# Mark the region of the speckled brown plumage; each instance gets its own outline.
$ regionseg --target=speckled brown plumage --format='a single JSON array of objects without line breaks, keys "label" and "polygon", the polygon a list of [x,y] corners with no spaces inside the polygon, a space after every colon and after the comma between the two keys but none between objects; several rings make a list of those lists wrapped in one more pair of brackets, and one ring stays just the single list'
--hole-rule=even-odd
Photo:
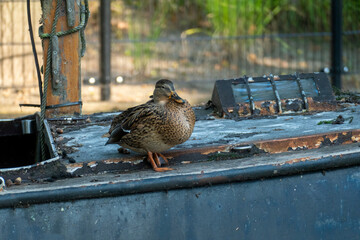
[{"label": "speckled brown plumage", "polygon": [[184,142],[191,136],[195,122],[195,115],[189,103],[185,100],[179,97],[176,93],[172,82],[168,80],[162,79],[157,82],[154,91],[153,99],[144,104],[130,108],[114,118],[109,131],[110,136],[107,144],[117,144],[137,152],[147,154],[150,162],[156,171],[171,170],[170,168],[160,168],[160,162],[157,155],[160,155],[167,162],[166,158],[159,153]]}]

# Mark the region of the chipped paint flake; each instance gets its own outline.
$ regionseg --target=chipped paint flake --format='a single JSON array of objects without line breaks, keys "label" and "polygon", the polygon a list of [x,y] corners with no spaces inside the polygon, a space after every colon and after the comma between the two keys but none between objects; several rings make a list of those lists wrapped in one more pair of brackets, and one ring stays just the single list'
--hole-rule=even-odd
[{"label": "chipped paint flake", "polygon": [[87,166],[91,168],[95,167],[99,164],[95,161],[90,161],[92,162],[87,163]]},{"label": "chipped paint flake", "polygon": [[185,164],[190,164],[192,162],[190,161],[183,161],[180,163]]},{"label": "chipped paint flake", "polygon": [[353,135],[351,138],[352,142],[359,142],[360,140],[360,136],[358,135]]},{"label": "chipped paint flake", "polygon": [[69,173],[73,173],[77,170],[82,168],[83,167],[83,163],[73,163],[75,164],[70,164],[66,165],[67,171]]},{"label": "chipped paint flake", "polygon": [[113,164],[126,163],[130,163],[135,165],[140,163],[144,161],[143,160],[142,158],[140,159],[137,157],[130,157],[132,158],[122,159],[109,159],[102,161],[103,163],[108,164]]},{"label": "chipped paint flake", "polygon": [[117,164],[121,162],[123,162],[119,159],[110,159],[102,161],[106,164]]},{"label": "chipped paint flake", "polygon": [[335,135],[331,136],[333,135],[328,135],[328,140],[329,138],[330,142],[334,143],[338,138],[338,135]]}]

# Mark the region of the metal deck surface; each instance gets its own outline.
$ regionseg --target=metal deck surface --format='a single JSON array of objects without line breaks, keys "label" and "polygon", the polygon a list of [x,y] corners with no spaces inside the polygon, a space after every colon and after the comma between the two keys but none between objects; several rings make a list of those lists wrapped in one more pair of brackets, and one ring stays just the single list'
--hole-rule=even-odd
[{"label": "metal deck surface", "polygon": [[[341,111],[316,113],[303,115],[286,115],[268,118],[254,119],[246,119],[238,121],[227,119],[221,119],[207,120],[204,116],[198,118],[205,118],[206,119],[196,121],[195,127],[192,135],[188,141],[169,150],[173,150],[188,149],[198,147],[213,146],[227,144],[236,144],[257,141],[262,141],[303,136],[331,132],[360,129],[360,106],[352,105]],[[96,161],[109,159],[120,158],[125,155],[117,153],[118,145],[105,145],[107,138],[100,137],[108,131],[110,122],[106,125],[90,124],[77,130],[73,130],[63,133],[62,137],[69,140],[65,145],[69,147],[74,147],[77,151],[68,155],[73,158],[78,162]],[[321,121],[336,119],[340,114],[345,118],[353,117],[352,122],[347,121],[343,124],[326,124],[316,125]],[[113,114],[107,114],[108,117],[115,116],[118,112]]]}]

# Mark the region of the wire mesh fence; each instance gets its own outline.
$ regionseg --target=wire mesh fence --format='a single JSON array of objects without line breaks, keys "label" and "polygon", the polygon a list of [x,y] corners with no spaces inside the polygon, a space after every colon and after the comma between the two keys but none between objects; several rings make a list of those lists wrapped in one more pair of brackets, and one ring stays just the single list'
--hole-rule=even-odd
[{"label": "wire mesh fence", "polygon": [[[4,1],[0,3],[0,80],[0,88],[17,88],[37,86],[35,67],[33,63],[33,58],[28,31],[27,31],[26,6],[26,1]],[[36,7],[40,2],[32,2],[32,16],[41,16],[40,7]],[[38,26],[38,17],[32,19],[32,24]],[[39,40],[37,38],[37,48],[41,53],[41,45]]]},{"label": "wire mesh fence", "polygon": [[[204,1],[178,0],[152,0],[144,1],[112,0],[111,5],[111,37],[111,72],[113,81],[141,82],[161,78],[165,78],[189,82],[212,82],[217,79],[237,78],[244,75],[259,76],[270,73],[279,74],[287,74],[295,72],[308,72],[321,71],[325,68],[330,69],[331,49],[330,12],[331,0],[269,0],[208,0]],[[35,67],[33,61],[26,19],[26,2],[22,0],[17,1],[0,1],[0,89],[37,87]],[[360,89],[358,77],[360,70],[360,1],[343,1],[343,62],[346,72],[343,77],[344,89]],[[93,0],[90,3],[91,17],[86,33],[88,47],[85,56],[82,60],[82,77],[86,83],[92,77],[99,80],[99,1]],[[41,15],[40,1],[31,1],[32,19],[35,32],[39,26]],[[41,40],[36,39],[38,54],[42,56]]]}]

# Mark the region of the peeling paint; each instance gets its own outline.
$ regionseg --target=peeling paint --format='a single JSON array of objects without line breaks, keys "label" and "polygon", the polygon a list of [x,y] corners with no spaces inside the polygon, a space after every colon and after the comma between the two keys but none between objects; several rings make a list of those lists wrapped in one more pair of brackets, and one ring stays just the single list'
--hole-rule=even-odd
[{"label": "peeling paint", "polygon": [[328,138],[333,144],[336,140],[338,140],[338,135],[334,135],[334,136],[329,135]]},{"label": "peeling paint", "polygon": [[117,159],[107,159],[109,160],[104,160],[103,163],[108,164],[117,164],[121,162],[123,162],[123,160]]},{"label": "peeling paint", "polygon": [[291,150],[312,149],[321,147],[322,145],[333,144],[348,144],[359,141],[360,130],[354,130],[347,132],[341,132],[318,135],[313,135],[301,137],[281,139],[277,140],[269,141],[262,141],[255,143],[254,142],[255,146],[269,153],[278,153],[285,152]]},{"label": "peeling paint", "polygon": [[359,142],[360,140],[360,135],[355,136],[354,134],[351,138],[352,141],[355,142]]},{"label": "peeling paint", "polygon": [[321,158],[319,158],[303,157],[301,158],[297,158],[293,159],[277,164],[274,165],[277,166],[281,166],[287,164],[292,164],[301,162],[310,161],[315,161],[319,159]]},{"label": "peeling paint", "polygon": [[99,164],[95,161],[90,161],[92,162],[87,163],[87,166],[91,168],[95,167]]},{"label": "peeling paint", "polygon": [[217,152],[229,152],[230,150],[230,146],[215,146],[217,147],[213,147],[206,149],[207,150],[201,152],[202,155],[206,155]]},{"label": "peeling paint", "polygon": [[294,159],[287,161],[284,163],[282,164],[291,164],[299,162],[302,162],[310,160],[310,157],[303,157],[305,158],[300,158]]},{"label": "peeling paint", "polygon": [[[143,156],[139,155],[136,156],[128,157],[127,157],[115,159],[109,159],[101,161],[102,163],[107,164],[111,164],[128,163],[135,164],[135,165],[140,163],[143,162]],[[172,158],[167,158],[170,159]]]},{"label": "peeling paint", "polygon": [[83,163],[73,163],[75,164],[70,164],[66,165],[67,172],[72,174],[73,173],[77,170],[82,168],[83,167]]}]

